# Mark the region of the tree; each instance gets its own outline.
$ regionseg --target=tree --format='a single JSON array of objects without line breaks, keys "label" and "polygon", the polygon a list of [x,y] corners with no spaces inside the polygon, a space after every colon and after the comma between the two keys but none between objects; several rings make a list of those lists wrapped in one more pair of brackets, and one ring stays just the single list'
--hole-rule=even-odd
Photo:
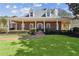
[{"label": "tree", "polygon": [[75,18],[79,18],[79,3],[66,3],[68,6],[70,11],[72,11],[72,12],[75,17]]},{"label": "tree", "polygon": [[7,26],[7,21],[6,17],[0,17],[0,32],[6,32],[7,31],[7,27],[6,24]]},{"label": "tree", "polygon": [[15,15],[13,16],[11,17],[18,17]]},{"label": "tree", "polygon": [[[57,8],[58,12],[58,16],[61,17],[70,17],[71,15],[71,14],[64,10],[59,8]],[[53,16],[55,13],[55,9],[52,9],[51,12]]]},{"label": "tree", "polygon": [[0,20],[0,25],[2,23],[4,27],[7,23],[7,21],[5,17],[1,17]]}]

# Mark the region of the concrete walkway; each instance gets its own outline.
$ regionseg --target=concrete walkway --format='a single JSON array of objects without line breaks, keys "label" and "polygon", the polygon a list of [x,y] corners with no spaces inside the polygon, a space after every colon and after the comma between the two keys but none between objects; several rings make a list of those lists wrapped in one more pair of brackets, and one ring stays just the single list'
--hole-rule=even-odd
[{"label": "concrete walkway", "polygon": [[6,34],[0,34],[0,40],[18,40],[19,36],[18,35]]},{"label": "concrete walkway", "polygon": [[0,38],[0,40],[18,40],[18,37],[14,37],[16,38]]}]

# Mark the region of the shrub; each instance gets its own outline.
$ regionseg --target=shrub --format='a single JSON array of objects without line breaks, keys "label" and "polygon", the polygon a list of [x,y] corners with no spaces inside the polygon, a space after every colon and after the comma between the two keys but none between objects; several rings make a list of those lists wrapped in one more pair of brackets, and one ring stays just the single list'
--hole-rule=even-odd
[{"label": "shrub", "polygon": [[77,27],[75,27],[72,29],[73,33],[79,33],[79,28]]},{"label": "shrub", "polygon": [[79,28],[78,27],[74,27],[73,30],[75,32],[79,32]]},{"label": "shrub", "polygon": [[7,29],[5,28],[0,28],[0,33],[7,32]]},{"label": "shrub", "polygon": [[53,34],[57,32],[51,29],[46,29],[46,32],[44,33],[49,34]]},{"label": "shrub", "polygon": [[25,34],[17,34],[19,35],[19,39],[20,39],[24,40],[29,38],[31,36],[27,33]]}]

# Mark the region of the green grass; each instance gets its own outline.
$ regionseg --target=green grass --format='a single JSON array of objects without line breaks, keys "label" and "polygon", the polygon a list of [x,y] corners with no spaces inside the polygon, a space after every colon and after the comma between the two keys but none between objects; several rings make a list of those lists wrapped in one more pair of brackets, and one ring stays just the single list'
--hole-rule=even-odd
[{"label": "green grass", "polygon": [[22,40],[10,41],[6,40],[8,41],[0,41],[0,53],[1,57],[3,54],[5,56],[10,55],[11,56],[16,55],[19,56],[17,55],[21,56],[19,55],[23,56],[27,55],[27,56],[31,55],[29,56],[38,56],[36,55],[41,56],[71,56],[75,55],[73,56],[79,55],[79,38],[70,37],[62,35],[46,35],[42,37],[37,39],[29,40]]}]

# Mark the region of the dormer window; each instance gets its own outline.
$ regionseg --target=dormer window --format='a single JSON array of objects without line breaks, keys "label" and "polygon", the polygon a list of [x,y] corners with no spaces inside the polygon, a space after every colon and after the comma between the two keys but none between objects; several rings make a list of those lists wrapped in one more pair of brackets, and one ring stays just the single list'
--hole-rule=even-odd
[{"label": "dormer window", "polygon": [[46,17],[46,14],[43,14],[42,17]]},{"label": "dormer window", "polygon": [[33,17],[33,12],[30,12],[30,17]]},{"label": "dormer window", "polygon": [[50,15],[50,12],[47,12],[47,17],[51,16]]},{"label": "dormer window", "polygon": [[26,15],[25,16],[25,17],[29,17],[29,14],[28,14]]}]

